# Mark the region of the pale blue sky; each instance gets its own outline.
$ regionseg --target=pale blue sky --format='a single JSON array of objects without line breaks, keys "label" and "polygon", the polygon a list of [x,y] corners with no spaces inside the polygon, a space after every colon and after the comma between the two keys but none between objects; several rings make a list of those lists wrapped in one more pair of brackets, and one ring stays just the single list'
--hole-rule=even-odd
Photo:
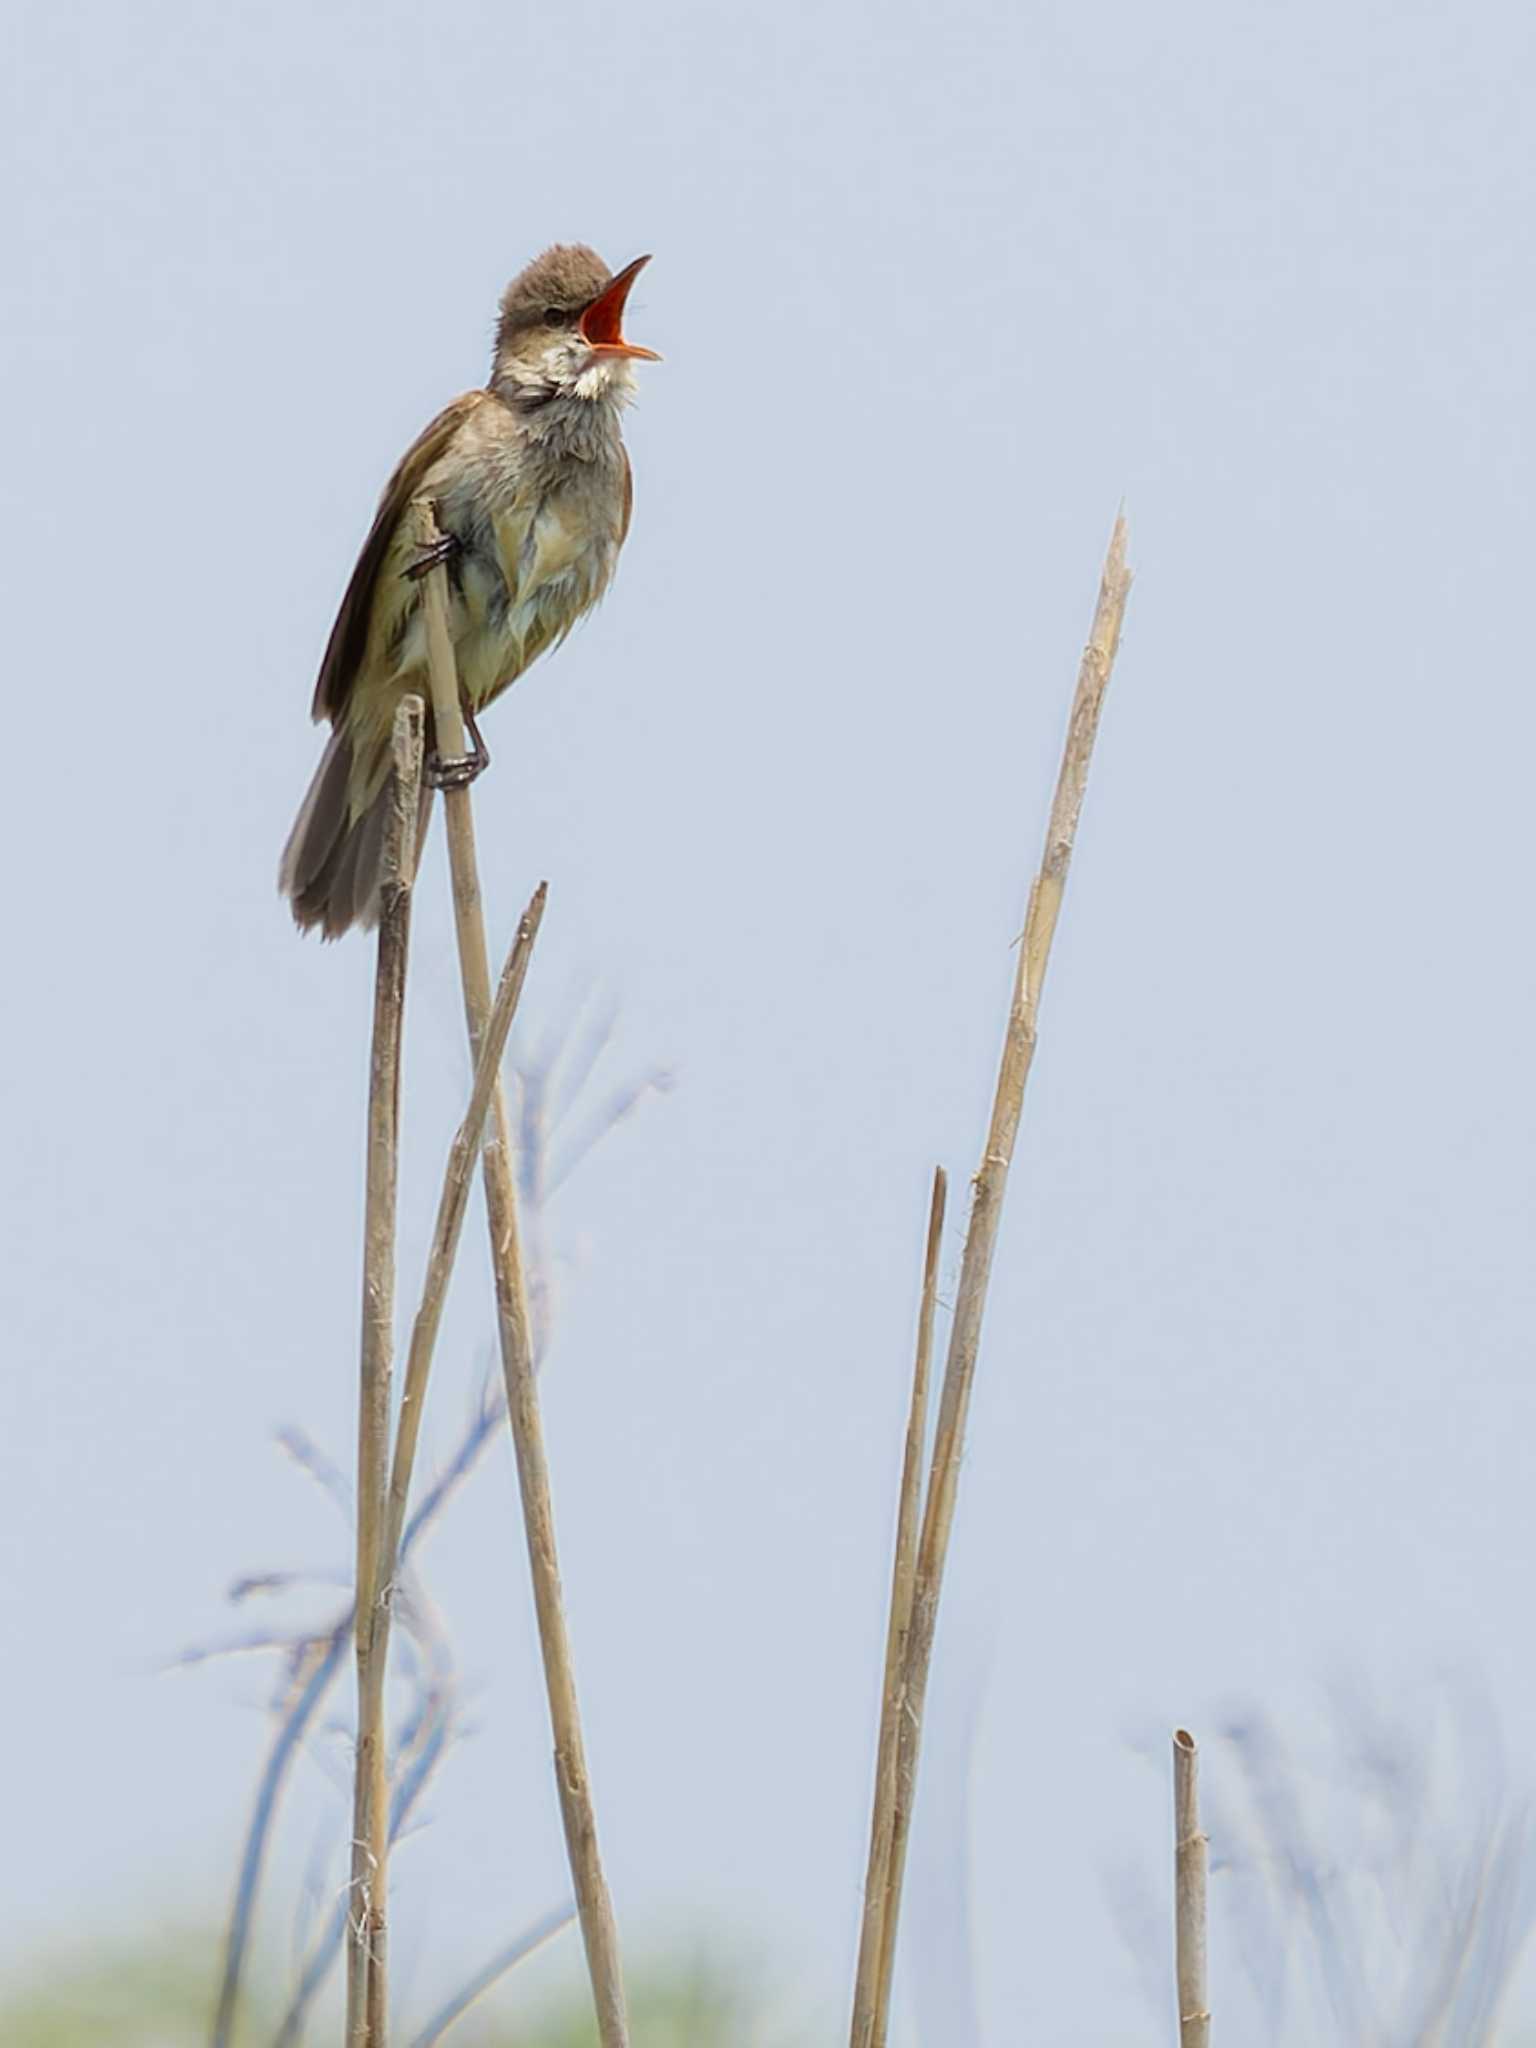
[{"label": "pale blue sky", "polygon": [[[978,1989],[990,2043],[1157,2038],[1108,1920],[1105,1857],[1164,1858],[1165,1794],[1125,1731],[1203,1717],[1234,1690],[1287,1700],[1335,1653],[1385,1678],[1448,1655],[1484,1668],[1529,1775],[1532,1376],[1531,463],[1531,12],[1497,5],[732,6],[102,5],[20,9],[7,32],[6,509],[13,769],[4,1076],[7,1405],[3,1450],[8,1821],[0,1915],[11,1948],[144,1910],[219,1912],[264,1730],[256,1671],[154,1679],[156,1661],[220,1624],[222,1587],[243,1568],[341,1561],[345,1540],[269,1441],[290,1418],[349,1455],[368,948],[301,943],[274,893],[276,855],[318,749],[306,715],[316,659],[380,481],[426,416],[482,375],[497,290],[543,242],[588,238],[614,263],[653,250],[629,324],[667,360],[642,374],[634,537],[605,610],[495,710],[479,811],[495,944],[541,875],[552,894],[527,1014],[547,1028],[590,983],[622,1004],[614,1077],[661,1064],[678,1082],[573,1179],[552,1221],[569,1269],[546,1397],[573,1624],[611,1873],[630,1942],[707,1917],[758,1942],[794,1996],[840,1997],[857,1916],[887,1533],[928,1172],[975,1166],[1021,911],[1108,525],[1125,497],[1138,583],[1085,816],[995,1279],[941,1657],[940,1752],[974,1712]],[[453,1760],[398,1883],[398,1918],[448,1971],[557,1894],[562,1872],[508,1458],[498,1454],[432,1548],[433,1582],[478,1692],[480,1735]],[[402,1288],[412,1289],[464,1076],[439,846],[419,909]],[[447,1445],[492,1331],[478,1246],[452,1310],[428,1449]],[[952,1827],[928,1819],[917,1853],[942,1889]]]}]

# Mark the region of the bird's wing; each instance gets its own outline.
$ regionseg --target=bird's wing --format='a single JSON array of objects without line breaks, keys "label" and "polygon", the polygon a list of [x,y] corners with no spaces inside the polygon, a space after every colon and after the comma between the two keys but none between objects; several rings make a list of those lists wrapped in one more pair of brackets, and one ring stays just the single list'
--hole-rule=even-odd
[{"label": "bird's wing", "polygon": [[619,536],[619,544],[621,548],[627,539],[631,523],[633,507],[633,467],[626,447],[622,451],[624,469],[623,486],[622,513]]},{"label": "bird's wing", "polygon": [[312,708],[313,718],[336,720],[345,706],[365,654],[378,583],[400,520],[429,473],[466,421],[483,405],[499,403],[489,391],[482,389],[462,394],[436,416],[407,451],[390,478],[348,584],[321,662]]}]

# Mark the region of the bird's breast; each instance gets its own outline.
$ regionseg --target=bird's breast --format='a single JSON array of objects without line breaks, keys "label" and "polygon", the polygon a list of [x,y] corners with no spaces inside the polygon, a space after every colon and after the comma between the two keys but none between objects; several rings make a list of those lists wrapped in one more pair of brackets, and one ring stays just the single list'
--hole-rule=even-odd
[{"label": "bird's breast", "polygon": [[616,565],[622,522],[621,496],[593,487],[597,479],[582,479],[582,487],[486,493],[460,530],[466,546],[459,567],[459,594],[455,633],[465,689],[478,706],[514,680],[538,655],[563,638],[604,593]]},{"label": "bird's breast", "polygon": [[569,494],[546,496],[528,508],[518,507],[496,516],[494,526],[500,564],[507,591],[518,601],[529,601],[549,584],[564,577],[600,548],[608,522],[601,518],[600,509]]}]

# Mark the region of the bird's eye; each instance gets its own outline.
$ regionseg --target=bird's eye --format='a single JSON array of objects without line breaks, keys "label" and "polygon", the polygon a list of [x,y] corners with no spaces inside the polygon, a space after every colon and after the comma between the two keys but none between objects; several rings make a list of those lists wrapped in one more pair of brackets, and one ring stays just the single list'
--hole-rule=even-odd
[{"label": "bird's eye", "polygon": [[567,324],[570,316],[566,310],[558,307],[551,306],[544,311],[543,320],[545,325],[552,328],[560,327]]}]

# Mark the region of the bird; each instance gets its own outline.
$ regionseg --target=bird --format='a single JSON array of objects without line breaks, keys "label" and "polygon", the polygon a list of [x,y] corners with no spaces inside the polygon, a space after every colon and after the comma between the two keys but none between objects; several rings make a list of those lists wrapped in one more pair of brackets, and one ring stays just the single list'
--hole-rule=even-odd
[{"label": "bird", "polygon": [[[454,399],[425,428],[392,472],[348,583],[320,664],[311,715],[332,725],[331,735],[283,851],[278,881],[301,931],[318,927],[327,940],[377,922],[393,768],[391,739],[396,708],[411,691],[428,707],[422,826],[434,788],[463,786],[490,762],[476,717],[543,653],[558,645],[607,591],[630,526],[634,486],[620,418],[635,394],[633,363],[660,357],[624,337],[623,317],[631,286],[650,257],[640,256],[615,273],[585,244],[556,244],[528,263],[501,294],[489,382]],[[437,751],[431,720],[422,578],[440,563],[447,564],[449,622],[471,755],[447,761]],[[433,505],[442,540],[427,550],[415,538],[411,507],[423,498]]]}]

